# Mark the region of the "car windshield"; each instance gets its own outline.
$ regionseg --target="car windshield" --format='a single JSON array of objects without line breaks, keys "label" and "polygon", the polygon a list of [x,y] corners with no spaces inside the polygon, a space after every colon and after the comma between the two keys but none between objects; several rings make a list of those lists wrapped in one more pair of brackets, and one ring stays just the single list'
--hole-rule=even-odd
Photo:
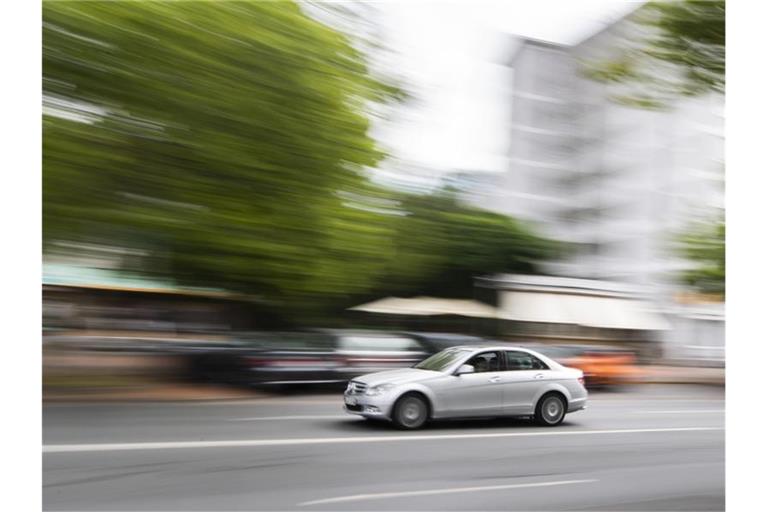
[{"label": "car windshield", "polygon": [[443,371],[451,366],[461,358],[465,357],[472,350],[454,348],[450,348],[437,353],[415,365],[414,368],[436,371]]}]

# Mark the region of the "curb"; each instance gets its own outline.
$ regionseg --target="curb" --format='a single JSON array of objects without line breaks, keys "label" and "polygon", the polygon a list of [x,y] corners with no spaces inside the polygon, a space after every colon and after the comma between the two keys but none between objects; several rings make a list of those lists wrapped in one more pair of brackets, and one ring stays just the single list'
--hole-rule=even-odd
[{"label": "curb", "polygon": [[725,386],[725,380],[682,380],[669,378],[671,379],[652,379],[632,382],[632,384],[650,384],[673,385],[692,385]]}]

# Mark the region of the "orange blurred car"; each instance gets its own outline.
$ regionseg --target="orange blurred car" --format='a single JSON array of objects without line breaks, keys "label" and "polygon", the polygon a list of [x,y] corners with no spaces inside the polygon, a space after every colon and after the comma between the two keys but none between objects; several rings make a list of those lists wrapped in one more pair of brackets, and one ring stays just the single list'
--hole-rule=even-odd
[{"label": "orange blurred car", "polygon": [[585,384],[587,388],[604,387],[613,387],[633,382],[640,376],[641,371],[637,364],[636,356],[632,351],[619,347],[572,345],[560,345],[556,346],[540,346],[537,350],[566,366],[579,369],[584,372]]}]

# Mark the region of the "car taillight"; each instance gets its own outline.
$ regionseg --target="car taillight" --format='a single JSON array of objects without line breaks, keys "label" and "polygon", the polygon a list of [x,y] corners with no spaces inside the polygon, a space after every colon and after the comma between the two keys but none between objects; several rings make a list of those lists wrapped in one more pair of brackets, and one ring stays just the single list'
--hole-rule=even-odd
[{"label": "car taillight", "polygon": [[579,377],[578,379],[579,383],[583,386],[585,385],[585,382],[584,377]]}]

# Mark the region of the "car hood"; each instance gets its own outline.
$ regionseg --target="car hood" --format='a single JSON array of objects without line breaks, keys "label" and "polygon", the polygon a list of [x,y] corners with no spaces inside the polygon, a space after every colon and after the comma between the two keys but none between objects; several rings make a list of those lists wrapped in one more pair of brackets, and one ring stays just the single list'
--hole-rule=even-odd
[{"label": "car hood", "polygon": [[386,383],[397,384],[403,384],[431,379],[442,374],[435,371],[412,368],[404,368],[393,370],[384,371],[363,375],[352,379],[357,382],[361,382],[369,386],[374,386]]}]

